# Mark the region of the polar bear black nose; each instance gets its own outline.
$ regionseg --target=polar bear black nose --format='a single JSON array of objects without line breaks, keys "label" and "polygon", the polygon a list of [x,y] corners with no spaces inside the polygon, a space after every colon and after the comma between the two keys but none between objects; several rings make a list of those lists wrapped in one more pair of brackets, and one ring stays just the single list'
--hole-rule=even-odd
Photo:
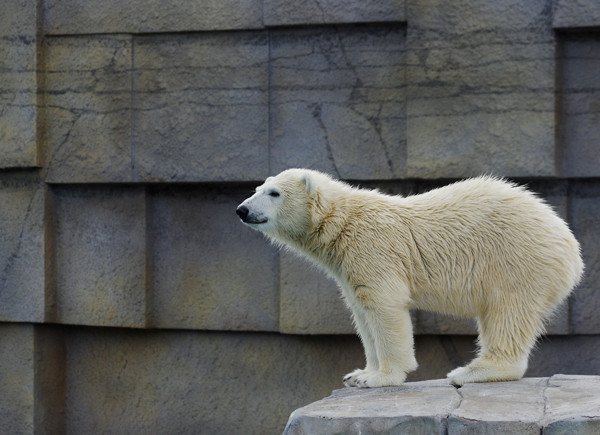
[{"label": "polar bear black nose", "polygon": [[245,206],[239,206],[236,210],[237,215],[243,220],[245,220],[247,217],[249,213],[249,209]]}]

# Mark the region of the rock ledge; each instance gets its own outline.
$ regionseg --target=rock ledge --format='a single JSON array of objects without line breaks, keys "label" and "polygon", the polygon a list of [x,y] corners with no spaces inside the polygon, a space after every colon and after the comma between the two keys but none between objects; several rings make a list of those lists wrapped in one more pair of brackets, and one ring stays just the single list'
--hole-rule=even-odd
[{"label": "rock ledge", "polygon": [[285,435],[326,433],[383,433],[387,434],[414,433],[441,434],[474,433],[565,434],[569,433],[588,434],[600,434],[600,376],[557,375],[547,378],[527,378],[512,382],[467,384],[458,389],[450,385],[446,379],[407,383],[402,386],[371,389],[346,388],[333,391],[330,396],[292,412],[284,432]]}]

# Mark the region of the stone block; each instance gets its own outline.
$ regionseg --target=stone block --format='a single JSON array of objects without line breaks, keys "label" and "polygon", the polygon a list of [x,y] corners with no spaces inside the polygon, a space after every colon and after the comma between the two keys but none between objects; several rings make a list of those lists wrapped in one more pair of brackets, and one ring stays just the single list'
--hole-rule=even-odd
[{"label": "stone block", "polygon": [[270,140],[271,144],[270,165],[273,174],[289,167],[307,167],[324,171],[346,179],[389,179],[402,177],[405,173],[405,28],[401,24],[308,28],[288,30],[272,30],[271,35],[271,55]]},{"label": "stone block", "polygon": [[37,173],[21,172],[5,172],[0,174],[0,237],[0,321],[43,322],[45,314],[44,209],[45,189]]},{"label": "stone block", "polygon": [[459,406],[453,411],[448,420],[448,434],[477,433],[501,433],[540,434],[543,427],[538,423],[544,416],[544,393],[548,382],[548,378],[526,378],[516,382],[507,382],[472,384],[467,384],[458,389],[462,399]]},{"label": "stone block", "polygon": [[2,431],[6,433],[34,433],[34,326],[24,324],[10,324],[0,323],[0,392],[0,420],[2,424]]},{"label": "stone block", "polygon": [[284,333],[297,334],[354,334],[350,311],[345,305],[337,285],[333,279],[327,277],[324,272],[305,260],[298,257],[284,250],[281,254],[280,273],[280,331]]},{"label": "stone block", "polygon": [[52,188],[56,239],[56,316],[59,323],[110,326],[142,327],[146,325],[147,308],[146,257],[146,215],[145,192],[144,187],[64,186],[59,185]]},{"label": "stone block", "polygon": [[183,35],[135,36],[134,100],[135,104],[133,137],[136,181],[228,181],[259,180],[268,176],[268,60],[269,46],[266,32],[229,32]]},{"label": "stone block", "polygon": [[370,389],[347,388],[333,391],[330,396],[294,411],[290,417],[283,434],[290,435],[321,433],[387,433],[391,434],[418,433],[441,434],[445,433],[445,417],[462,402],[458,391],[444,380],[423,382],[409,383],[401,387],[389,387]]},{"label": "stone block", "polygon": [[[600,397],[598,393],[600,389],[600,380],[599,376],[556,375],[551,377],[544,393],[546,403],[545,414],[546,425],[544,433],[553,434],[564,434],[575,433],[585,435],[597,434],[600,430]],[[577,417],[573,418],[575,411],[577,412]]]},{"label": "stone block", "polygon": [[329,397],[308,405],[293,412],[284,431],[285,434],[332,433],[430,433],[449,434],[482,433],[519,433],[528,434],[551,433],[574,433],[595,434],[600,428],[600,396],[599,391],[600,376],[571,376],[557,375],[549,378],[528,378],[513,382],[467,384],[457,389],[449,386],[445,380],[407,383],[402,386],[373,389],[348,388],[334,391]]},{"label": "stone block", "polygon": [[9,0],[2,3],[2,14],[0,18],[0,82],[2,86],[0,93],[0,105],[1,109],[0,124],[0,168],[23,167],[31,167],[38,166],[37,143],[37,81],[36,77],[37,61],[37,11],[36,2],[32,0],[21,1]]},{"label": "stone block", "polygon": [[285,0],[264,0],[264,21],[266,26],[303,25],[310,24],[358,23],[377,22],[398,22],[405,21],[405,0],[321,0],[314,2],[292,2]]},{"label": "stone block", "polygon": [[575,1],[569,0],[556,0],[552,2],[553,6],[553,26],[556,28],[569,29],[597,27],[600,26],[600,4],[595,0],[579,0]]},{"label": "stone block", "polygon": [[574,292],[571,302],[571,313],[572,331],[576,334],[595,334],[600,333],[600,318],[598,314],[600,310],[600,250],[598,242],[600,238],[600,183],[596,180],[572,182],[569,200],[570,204],[569,212],[571,227],[582,248],[583,261],[586,267],[582,281]]},{"label": "stone block", "polygon": [[[560,34],[561,47],[559,76],[560,80],[561,109],[559,130],[561,135],[562,157],[562,175],[568,177],[595,177],[600,176],[600,104],[600,73],[600,33],[584,33]],[[596,8],[600,12],[600,5]]]},{"label": "stone block", "polygon": [[501,2],[465,0],[450,3],[438,0],[426,0],[407,4],[408,31],[407,36],[407,176],[421,178],[463,177],[489,173],[507,176],[555,176],[555,102],[554,91],[555,69],[554,38],[551,28],[551,15],[546,0],[523,2],[515,0]]},{"label": "stone block", "polygon": [[249,190],[244,187],[213,187],[209,188],[187,187],[152,188],[151,201],[152,223],[151,227],[152,249],[153,325],[162,328],[186,328],[193,329],[278,331],[279,320],[278,255],[276,249],[267,242],[261,234],[243,225],[235,213],[235,208],[248,194]]},{"label": "stone block", "polygon": [[282,433],[288,415],[296,408],[326,395],[331,389],[341,385],[341,376],[361,363],[362,353],[358,339],[346,337],[317,337],[313,339],[275,334],[140,330],[121,330],[109,328],[69,328],[66,337],[66,433],[206,433],[223,434],[246,433]]},{"label": "stone block", "polygon": [[45,32],[49,34],[59,34],[146,33],[221,30],[262,28],[262,2],[258,0],[204,0],[200,2],[180,1],[165,3],[159,0],[137,0],[125,2],[117,0],[108,0],[100,3],[85,1],[67,0],[69,1],[49,0],[44,2]]},{"label": "stone block", "polygon": [[116,35],[98,36],[87,36],[47,38],[45,46],[45,61],[46,67],[44,121],[46,132],[46,153],[47,181],[55,183],[72,182],[121,182],[132,181],[131,160],[131,92],[132,44],[130,36]]}]

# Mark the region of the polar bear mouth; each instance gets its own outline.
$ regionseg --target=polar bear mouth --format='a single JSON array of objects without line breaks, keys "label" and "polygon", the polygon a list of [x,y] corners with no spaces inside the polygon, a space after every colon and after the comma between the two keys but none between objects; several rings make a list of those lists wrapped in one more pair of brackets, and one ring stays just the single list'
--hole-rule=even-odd
[{"label": "polar bear mouth", "polygon": [[244,223],[249,224],[255,224],[253,225],[263,224],[268,222],[268,219],[266,218],[261,219],[253,218],[246,218],[248,219],[244,220]]}]

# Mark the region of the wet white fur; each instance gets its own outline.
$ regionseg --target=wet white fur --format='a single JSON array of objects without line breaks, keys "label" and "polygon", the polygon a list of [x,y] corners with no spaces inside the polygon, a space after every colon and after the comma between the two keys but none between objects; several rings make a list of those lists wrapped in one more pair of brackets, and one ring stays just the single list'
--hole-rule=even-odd
[{"label": "wet white fur", "polygon": [[409,308],[415,308],[476,319],[479,333],[479,354],[469,365],[454,370],[447,375],[453,384],[518,379],[524,375],[529,354],[538,336],[543,332],[545,321],[579,281],[583,271],[579,245],[563,220],[547,205],[531,192],[500,179],[481,177],[458,182],[423,194],[406,197],[384,195],[377,191],[354,188],[319,172],[302,169],[290,169],[266,180],[253,196],[242,203],[253,214],[268,222],[251,226],[263,232],[276,243],[290,248],[321,266],[338,281],[345,301],[352,312],[355,325],[365,350],[366,366],[347,375],[343,380],[347,386],[374,387],[402,384],[407,373],[417,369]]}]

